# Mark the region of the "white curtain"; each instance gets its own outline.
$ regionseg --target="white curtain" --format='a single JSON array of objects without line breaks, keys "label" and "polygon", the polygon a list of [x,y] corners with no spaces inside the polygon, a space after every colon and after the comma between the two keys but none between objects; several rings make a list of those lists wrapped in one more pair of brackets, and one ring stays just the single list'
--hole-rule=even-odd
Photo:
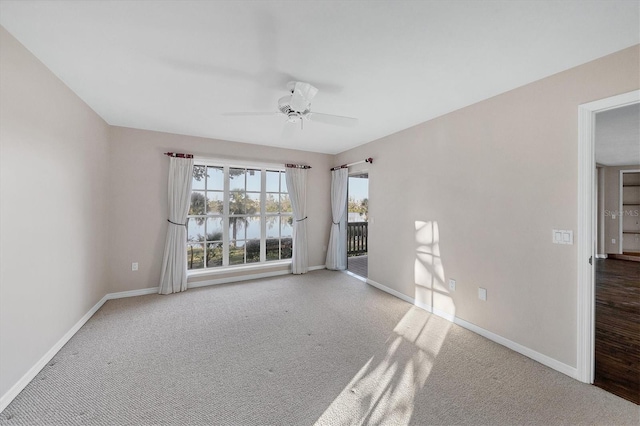
[{"label": "white curtain", "polygon": [[308,258],[307,235],[306,194],[307,169],[303,168],[287,167],[285,175],[287,187],[293,211],[293,240],[292,263],[292,274],[303,274],[308,272]]},{"label": "white curtain", "polygon": [[348,168],[341,168],[332,171],[331,197],[332,211],[332,224],[326,262],[326,268],[333,270],[345,270],[347,267],[346,244],[346,210],[347,200]]},{"label": "white curtain", "polygon": [[170,157],[170,163],[168,185],[168,205],[169,215],[159,294],[167,294],[185,291],[187,287],[186,245],[187,235],[186,222],[190,204],[194,160],[190,158],[180,158]]}]

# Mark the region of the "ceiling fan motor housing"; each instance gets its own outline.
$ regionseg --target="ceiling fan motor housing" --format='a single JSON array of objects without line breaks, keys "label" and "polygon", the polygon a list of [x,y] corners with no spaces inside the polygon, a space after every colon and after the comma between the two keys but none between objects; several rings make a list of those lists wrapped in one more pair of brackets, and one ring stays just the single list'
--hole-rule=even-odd
[{"label": "ceiling fan motor housing", "polygon": [[306,114],[310,112],[310,104],[307,104],[303,111],[295,111],[291,106],[291,100],[292,96],[285,96],[280,98],[278,102],[278,107],[281,112],[289,117],[289,121],[294,122]]}]

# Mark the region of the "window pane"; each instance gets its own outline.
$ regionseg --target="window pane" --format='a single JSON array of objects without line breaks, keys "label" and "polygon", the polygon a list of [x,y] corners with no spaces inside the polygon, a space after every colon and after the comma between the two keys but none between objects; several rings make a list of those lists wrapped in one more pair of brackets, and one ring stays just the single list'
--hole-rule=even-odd
[{"label": "window pane", "polygon": [[229,169],[230,187],[231,191],[239,190],[244,191],[245,189],[245,169],[231,168]]},{"label": "window pane", "polygon": [[204,261],[203,257],[204,253],[204,249],[203,244],[193,243],[189,243],[187,246],[187,263],[188,269],[199,269],[204,267]]},{"label": "window pane", "polygon": [[223,167],[207,167],[207,190],[215,190],[224,191],[224,185],[223,181],[224,177]]},{"label": "window pane", "polygon": [[279,239],[280,223],[280,216],[268,216],[265,218],[266,222],[266,238],[274,238]]},{"label": "window pane", "polygon": [[292,213],[292,209],[290,201],[288,194],[281,194],[280,197],[280,204],[281,212],[286,213]]},{"label": "window pane", "polygon": [[290,259],[292,256],[292,239],[282,239],[281,242],[281,259]]},{"label": "window pane", "polygon": [[207,191],[207,214],[223,214],[223,192],[213,191]]},{"label": "window pane", "polygon": [[266,192],[279,192],[279,178],[280,172],[276,171],[267,171],[266,174]]},{"label": "window pane", "polygon": [[245,263],[244,262],[244,241],[231,241],[229,245],[229,265],[241,264]]},{"label": "window pane", "polygon": [[275,238],[271,239],[267,239],[266,242],[266,260],[278,260],[279,258],[279,240],[278,238]]},{"label": "window pane", "polygon": [[[265,250],[267,261],[291,258],[293,222],[291,204],[287,191],[285,172],[276,170],[265,170],[265,184],[262,183],[262,170],[253,168],[195,165],[192,181],[193,188],[190,200],[189,218],[187,222],[187,260],[189,269],[215,268],[224,264],[235,265],[260,262],[261,250]],[[222,254],[228,250],[223,245],[223,237],[229,239],[228,260]],[[224,218],[224,205],[228,198],[229,216]],[[266,247],[261,248],[262,238],[266,239]],[[266,216],[261,216],[262,208],[266,212]],[[261,202],[264,193],[264,206]],[[229,192],[225,194],[225,186]],[[266,232],[262,234],[263,226]]]},{"label": "window pane", "polygon": [[247,193],[245,200],[245,214],[260,214],[260,193]]},{"label": "window pane", "polygon": [[207,267],[211,267],[222,266],[223,262],[223,251],[221,241],[216,243],[207,243],[206,247]]},{"label": "window pane", "polygon": [[206,218],[206,241],[222,241],[223,233],[223,217],[213,218]]},{"label": "window pane", "polygon": [[205,166],[194,166],[193,173],[192,186],[192,190],[205,190],[205,174],[206,170]]},{"label": "window pane", "polygon": [[229,237],[234,240],[238,239],[245,240],[245,227],[247,219],[244,217],[229,217]]},{"label": "window pane", "polygon": [[246,263],[252,263],[260,261],[260,239],[253,239],[246,242]]},{"label": "window pane", "polygon": [[192,242],[204,241],[205,231],[205,218],[187,218],[187,241]]},{"label": "window pane", "polygon": [[239,191],[233,191],[230,193],[229,206],[229,214],[245,214],[245,192]]},{"label": "window pane", "polygon": [[205,215],[205,192],[197,192],[193,191],[191,195],[191,201],[190,208],[188,214],[191,215]]},{"label": "window pane", "polygon": [[267,194],[266,195],[266,202],[265,209],[267,213],[278,213],[279,211],[279,194],[273,194],[269,193]]},{"label": "window pane", "polygon": [[292,236],[292,228],[293,218],[290,216],[284,216],[282,217],[281,218],[281,237],[284,238],[291,238]]},{"label": "window pane", "polygon": [[246,217],[246,239],[260,239],[261,231],[260,220],[260,216],[255,216],[251,217]]},{"label": "window pane", "polygon": [[247,169],[246,190],[248,191],[252,191],[261,192],[261,170]]}]

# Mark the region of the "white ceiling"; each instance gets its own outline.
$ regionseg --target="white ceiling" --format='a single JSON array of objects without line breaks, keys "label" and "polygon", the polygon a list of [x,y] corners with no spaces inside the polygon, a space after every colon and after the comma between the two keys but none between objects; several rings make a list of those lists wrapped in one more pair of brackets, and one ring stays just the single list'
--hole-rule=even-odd
[{"label": "white ceiling", "polygon": [[595,153],[596,163],[608,166],[640,165],[640,103],[627,106],[607,111],[596,114],[595,137]]},{"label": "white ceiling", "polygon": [[[0,1],[0,23],[110,124],[145,129],[335,154],[640,42],[639,1],[138,1]],[[277,99],[285,94],[285,83],[292,79],[309,82],[321,89],[313,101],[312,111],[356,117],[360,120],[356,128],[343,128],[310,122],[290,140],[281,137],[284,117],[227,117],[221,113],[241,111],[276,111]]]}]

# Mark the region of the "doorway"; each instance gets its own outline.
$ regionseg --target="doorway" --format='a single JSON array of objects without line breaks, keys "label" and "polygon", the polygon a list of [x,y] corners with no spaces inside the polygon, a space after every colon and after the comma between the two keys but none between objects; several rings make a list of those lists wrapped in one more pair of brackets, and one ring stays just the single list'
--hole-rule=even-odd
[{"label": "doorway", "polygon": [[347,232],[347,270],[353,274],[366,279],[368,276],[368,243],[369,239],[368,218],[368,203],[369,199],[368,176],[367,172],[350,173],[348,181]]},{"label": "doorway", "polygon": [[580,217],[578,234],[583,237],[579,241],[579,293],[578,306],[580,325],[578,336],[578,378],[633,402],[639,405],[640,369],[637,360],[640,355],[640,336],[638,332],[640,317],[640,264],[640,257],[627,256],[635,246],[634,237],[640,233],[640,182],[635,181],[640,175],[633,175],[640,167],[640,148],[637,143],[640,133],[640,91],[630,93],[580,106],[580,172],[579,179],[581,191],[579,195]]}]

